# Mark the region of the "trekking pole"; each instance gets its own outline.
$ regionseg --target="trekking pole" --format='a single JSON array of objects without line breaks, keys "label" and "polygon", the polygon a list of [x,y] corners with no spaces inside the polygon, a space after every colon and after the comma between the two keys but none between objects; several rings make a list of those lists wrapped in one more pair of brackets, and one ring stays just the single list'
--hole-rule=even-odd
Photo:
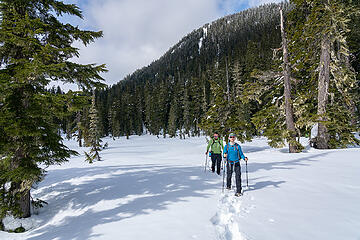
[{"label": "trekking pole", "polygon": [[206,172],[207,164],[208,158],[208,154],[206,154],[206,159],[205,163],[204,172]]},{"label": "trekking pole", "polygon": [[226,160],[224,157],[223,164],[223,177],[222,190],[223,194],[224,193],[224,189],[225,179],[225,170],[226,164]]},{"label": "trekking pole", "polygon": [[247,185],[247,189],[248,187],[248,172],[247,165],[247,161],[245,161],[246,163],[246,171]]}]

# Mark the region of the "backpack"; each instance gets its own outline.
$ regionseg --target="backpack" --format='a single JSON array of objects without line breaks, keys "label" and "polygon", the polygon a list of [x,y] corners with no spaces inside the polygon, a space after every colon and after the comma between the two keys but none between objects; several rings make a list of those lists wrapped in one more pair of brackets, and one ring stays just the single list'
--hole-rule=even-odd
[{"label": "backpack", "polygon": [[[215,141],[213,137],[211,138],[213,141],[213,143],[212,143],[210,148],[212,149],[213,146],[216,142],[216,139]],[[220,146],[221,149],[221,143],[219,139],[217,141]],[[209,157],[211,157],[212,151],[212,150],[209,152]]]},{"label": "backpack", "polygon": [[[239,161],[241,160],[239,148],[239,144],[237,143],[235,143],[235,146],[237,150]],[[229,143],[227,143],[226,146],[227,153],[229,153],[228,150],[229,149],[228,146]]]},{"label": "backpack", "polygon": [[[212,138],[213,142],[211,146],[212,149],[212,147],[216,142],[216,140],[213,139],[215,138]],[[219,139],[217,141],[219,144],[221,147],[221,143]]]}]

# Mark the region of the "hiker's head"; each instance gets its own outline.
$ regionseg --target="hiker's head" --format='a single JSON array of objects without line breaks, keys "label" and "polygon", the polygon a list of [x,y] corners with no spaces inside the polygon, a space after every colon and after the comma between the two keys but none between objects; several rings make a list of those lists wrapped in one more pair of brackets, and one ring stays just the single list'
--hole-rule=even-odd
[{"label": "hiker's head", "polygon": [[231,141],[235,141],[236,137],[237,136],[233,133],[230,133],[229,136],[229,140]]},{"label": "hiker's head", "polygon": [[219,136],[220,135],[216,132],[215,131],[213,136],[216,140]]}]

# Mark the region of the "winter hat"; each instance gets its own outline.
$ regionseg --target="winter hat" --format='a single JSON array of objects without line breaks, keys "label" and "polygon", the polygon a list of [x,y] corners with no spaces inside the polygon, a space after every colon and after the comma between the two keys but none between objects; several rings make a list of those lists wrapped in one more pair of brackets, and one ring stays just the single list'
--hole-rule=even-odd
[{"label": "winter hat", "polygon": [[237,136],[233,133],[231,133],[230,132],[229,137],[235,137]]}]

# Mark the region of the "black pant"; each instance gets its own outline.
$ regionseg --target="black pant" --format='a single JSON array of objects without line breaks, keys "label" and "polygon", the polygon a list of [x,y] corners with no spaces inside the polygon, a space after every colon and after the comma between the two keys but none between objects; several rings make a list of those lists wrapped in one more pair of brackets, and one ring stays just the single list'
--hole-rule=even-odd
[{"label": "black pant", "polygon": [[221,167],[221,154],[217,154],[211,153],[212,167],[212,172],[215,172],[215,164],[217,168],[216,171],[219,176],[220,175]]},{"label": "black pant", "polygon": [[231,188],[231,184],[232,174],[234,170],[235,172],[236,186],[237,190],[236,191],[237,193],[241,193],[242,186],[241,185],[241,167],[239,162],[234,164],[229,164],[231,163],[227,162],[227,188]]}]

